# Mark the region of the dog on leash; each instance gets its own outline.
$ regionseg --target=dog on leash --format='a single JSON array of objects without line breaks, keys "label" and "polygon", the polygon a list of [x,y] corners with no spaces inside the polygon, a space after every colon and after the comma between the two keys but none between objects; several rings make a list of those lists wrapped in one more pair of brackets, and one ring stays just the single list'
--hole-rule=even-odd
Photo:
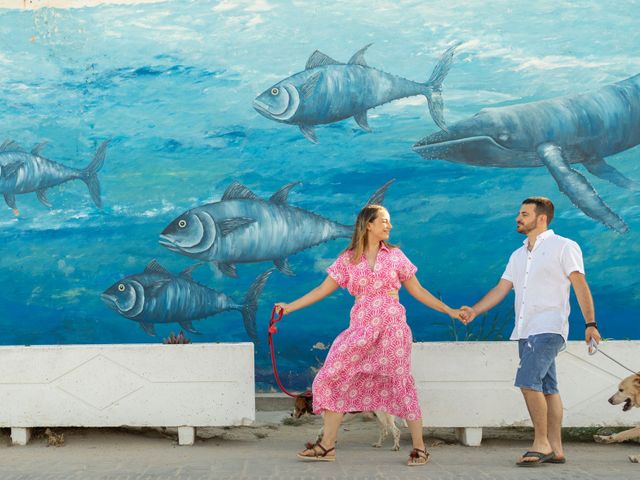
[{"label": "dog on leash", "polygon": [[[396,417],[385,412],[379,410],[373,412],[378,422],[379,430],[379,437],[377,442],[372,444],[373,447],[380,448],[388,434],[392,433],[393,441],[392,451],[398,451],[400,447],[400,431],[395,422]],[[307,414],[313,414],[312,409],[313,400],[311,394],[307,394],[296,397],[294,404],[294,410],[292,414],[293,418],[299,418]],[[353,420],[356,415],[365,412],[355,412],[345,414],[343,423],[347,423]],[[317,436],[318,443],[323,438],[323,428],[322,426]]]},{"label": "dog on leash", "polygon": [[[623,404],[622,410],[626,412],[635,407],[640,407],[640,372],[622,380],[619,385],[618,390],[608,401],[613,405]],[[616,443],[637,438],[640,438],[640,427],[636,427],[628,430],[611,435],[606,436],[598,435],[594,435],[594,440],[599,443]],[[636,463],[640,463],[640,454],[633,456],[629,456],[630,461]]]}]

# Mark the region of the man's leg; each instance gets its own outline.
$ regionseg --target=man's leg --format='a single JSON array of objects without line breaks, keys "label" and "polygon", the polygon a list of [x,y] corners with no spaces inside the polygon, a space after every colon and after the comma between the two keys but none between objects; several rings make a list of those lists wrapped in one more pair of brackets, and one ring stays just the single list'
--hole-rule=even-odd
[{"label": "man's leg", "polygon": [[[534,439],[533,444],[530,450],[547,454],[553,450],[548,437],[548,406],[544,394],[541,392],[525,388],[521,388],[534,428]],[[538,461],[538,457],[522,457],[520,461]]]},{"label": "man's leg", "polygon": [[564,457],[561,434],[562,421],[563,417],[563,407],[560,395],[558,394],[549,394],[545,396],[547,407],[547,437],[551,447],[553,450],[555,458],[559,459]]}]

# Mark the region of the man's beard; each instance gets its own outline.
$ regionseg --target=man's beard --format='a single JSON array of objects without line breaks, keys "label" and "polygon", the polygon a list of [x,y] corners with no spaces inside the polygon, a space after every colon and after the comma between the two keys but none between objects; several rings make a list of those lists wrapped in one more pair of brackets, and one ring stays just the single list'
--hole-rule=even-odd
[{"label": "man's beard", "polygon": [[537,221],[537,217],[534,219],[529,223],[518,223],[517,226],[517,231],[522,234],[526,235],[532,231],[536,228]]}]

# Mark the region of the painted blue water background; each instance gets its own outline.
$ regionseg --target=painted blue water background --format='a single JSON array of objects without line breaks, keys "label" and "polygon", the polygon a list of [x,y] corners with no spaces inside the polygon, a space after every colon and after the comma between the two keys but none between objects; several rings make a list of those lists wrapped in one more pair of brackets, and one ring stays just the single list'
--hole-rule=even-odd
[{"label": "painted blue water background", "polygon": [[[8,208],[0,209],[0,344],[43,344],[159,342],[179,325],[157,326],[158,337],[151,337],[104,305],[98,294],[122,277],[139,272],[154,258],[176,274],[194,262],[160,247],[157,236],[172,219],[188,208],[217,199],[234,179],[266,198],[290,180],[303,182],[289,195],[289,203],[349,225],[370,194],[392,177],[396,179],[385,198],[394,226],[392,237],[419,268],[419,281],[452,305],[474,302],[499,279],[510,253],[523,241],[513,227],[520,200],[532,194],[552,197],[558,212],[553,229],[581,244],[603,334],[610,339],[640,339],[638,263],[640,259],[640,195],[588,177],[605,201],[628,222],[632,232],[622,237],[583,215],[562,195],[546,169],[488,169],[424,160],[411,151],[411,144],[436,129],[422,97],[404,99],[377,108],[368,114],[373,133],[364,133],[352,119],[316,129],[320,144],[310,144],[295,127],[271,122],[252,110],[252,98],[276,82],[303,69],[308,56],[317,49],[343,62],[366,44],[374,42],[365,56],[370,66],[417,81],[426,81],[440,54],[453,42],[465,41],[444,84],[445,117],[450,124],[489,106],[504,106],[590,90],[640,73],[638,2],[451,2],[386,2],[236,1],[198,1],[72,9],[0,10],[0,135],[28,147],[47,140],[44,156],[76,168],[87,166],[101,141],[112,139],[101,174],[104,210],[92,206],[85,184],[71,181],[48,192],[53,209],[43,207],[33,194],[16,197],[22,214],[16,220]],[[276,338],[283,380],[293,388],[306,387],[335,335],[347,325],[351,298],[343,292],[285,319]],[[292,300],[322,281],[324,269],[347,244],[337,239],[289,258],[297,277],[273,274],[261,298],[258,321],[264,339],[257,353],[258,388],[269,388],[272,382],[266,347],[266,330],[272,302]],[[460,325],[454,334],[447,318],[423,307],[404,293],[402,297],[416,341],[464,340],[469,334]],[[239,265],[240,279],[225,278],[205,267],[195,271],[196,280],[241,299],[252,280],[270,264]],[[247,341],[239,313],[230,312],[194,323],[203,334],[193,341]],[[497,339],[509,334],[512,323],[510,297],[484,320],[477,321],[470,338]],[[630,178],[640,182],[640,146],[607,159]],[[582,319],[574,302],[571,339],[581,339]]]}]

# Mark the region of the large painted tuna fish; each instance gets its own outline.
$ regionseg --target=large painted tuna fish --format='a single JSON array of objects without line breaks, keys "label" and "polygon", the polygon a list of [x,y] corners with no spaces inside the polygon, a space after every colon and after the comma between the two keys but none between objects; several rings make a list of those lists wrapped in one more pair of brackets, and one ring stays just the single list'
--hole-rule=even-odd
[{"label": "large painted tuna fish", "polygon": [[277,83],[261,94],[254,101],[254,107],[261,115],[278,122],[297,125],[308,140],[317,143],[314,127],[320,124],[327,124],[342,120],[353,116],[358,125],[366,131],[370,131],[367,118],[368,110],[394,100],[423,94],[427,99],[432,118],[440,128],[447,130],[443,115],[442,84],[450,68],[455,50],[459,44],[451,47],[443,54],[427,83],[415,82],[369,67],[365,61],[364,54],[370,44],[353,55],[347,64],[339,62],[316,50],[309,58],[304,71],[295,74]]},{"label": "large painted tuna fish", "polygon": [[0,147],[0,190],[8,206],[13,209],[15,216],[19,215],[15,195],[35,192],[40,202],[46,206],[51,207],[46,195],[47,189],[75,179],[79,179],[86,183],[94,203],[100,208],[102,204],[100,196],[100,186],[97,175],[104,162],[108,141],[104,141],[97,150],[91,163],[84,169],[75,169],[47,159],[40,155],[40,151],[46,143],[37,144],[30,152],[26,152],[13,141],[5,141]]},{"label": "large painted tuna fish", "polygon": [[638,190],[638,185],[606,162],[604,158],[634,147],[640,143],[640,74],[623,81],[603,87],[595,92],[505,107],[484,109],[474,116],[449,127],[449,132],[437,132],[426,137],[414,145],[413,149],[425,159],[442,159],[475,166],[509,168],[546,167],[557,183],[560,190],[570,198],[572,202],[588,216],[621,233],[628,232],[628,226],[601,198],[590,183],[572,164],[580,163],[592,174],[623,188]]},{"label": "large painted tuna fish", "polygon": [[186,330],[192,333],[199,333],[190,322],[232,310],[241,311],[246,332],[253,340],[257,341],[256,316],[259,296],[273,269],[263,272],[251,285],[243,303],[238,303],[223,293],[199,284],[192,279],[191,272],[201,264],[193,265],[177,275],[170,273],[154,259],[145,269],[143,273],[128,276],[116,283],[100,295],[102,300],[112,309],[124,317],[137,322],[146,333],[155,336],[155,324],[178,323]]},{"label": "large painted tuna fish", "polygon": [[[235,264],[273,261],[279,270],[288,275],[293,275],[286,257],[318,244],[341,237],[350,238],[354,227],[340,224],[308,211],[289,205],[287,199],[290,190],[300,182],[289,183],[273,194],[269,200],[263,200],[241,184],[234,182],[225,191],[221,201],[199,206],[184,213],[171,222],[160,235],[160,244],[172,251],[200,260],[214,263],[225,275],[237,277]],[[376,191],[367,204],[382,204],[385,192],[393,179]]]}]

